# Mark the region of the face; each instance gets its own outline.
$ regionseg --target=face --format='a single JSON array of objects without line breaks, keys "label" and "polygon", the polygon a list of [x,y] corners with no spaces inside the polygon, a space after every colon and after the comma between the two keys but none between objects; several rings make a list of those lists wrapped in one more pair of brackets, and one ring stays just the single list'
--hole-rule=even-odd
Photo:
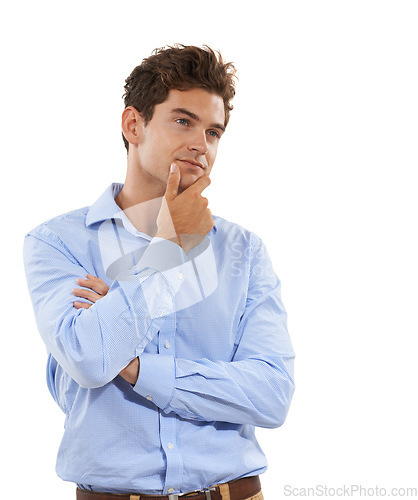
[{"label": "face", "polygon": [[202,89],[192,89],[187,91],[171,90],[166,101],[155,106],[153,117],[146,126],[138,112],[139,118],[137,136],[137,144],[130,144],[129,153],[143,182],[142,186],[150,188],[154,193],[160,191],[160,197],[164,194],[171,163],[176,163],[180,169],[181,177],[179,189],[179,194],[203,175],[210,175],[216,156],[220,138],[224,131],[225,112],[222,97]]}]

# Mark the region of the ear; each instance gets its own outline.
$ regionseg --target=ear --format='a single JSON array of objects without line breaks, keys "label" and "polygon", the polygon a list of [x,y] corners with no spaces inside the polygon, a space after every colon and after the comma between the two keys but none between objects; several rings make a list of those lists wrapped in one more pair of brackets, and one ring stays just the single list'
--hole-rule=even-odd
[{"label": "ear", "polygon": [[133,106],[129,106],[124,109],[122,116],[122,130],[125,137],[128,142],[132,144],[138,144],[140,140],[141,135],[144,125],[144,121],[140,113]]}]

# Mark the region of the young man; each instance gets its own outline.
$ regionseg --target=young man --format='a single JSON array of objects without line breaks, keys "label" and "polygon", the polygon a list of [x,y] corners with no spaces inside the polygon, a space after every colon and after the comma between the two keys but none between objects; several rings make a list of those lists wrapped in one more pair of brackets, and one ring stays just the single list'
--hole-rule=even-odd
[{"label": "young man", "polygon": [[286,312],[280,297],[280,284],[263,243],[256,234],[211,213],[202,192],[209,184],[219,142],[229,119],[234,88],[234,66],[227,64],[208,47],[178,46],[157,50],[131,73],[125,84],[125,109],[122,116],[123,138],[129,155],[125,184],[113,183],[93,205],[61,215],[34,228],[26,235],[24,247],[25,272],[39,330],[48,350],[48,388],[66,416],[64,433],[57,460],[57,474],[65,480],[76,482],[78,500],[155,499],[235,500],[262,499],[259,475],[267,469],[266,459],[254,435],[255,426],[275,428],[284,422],[294,390],[293,375],[294,356],[286,325]]}]

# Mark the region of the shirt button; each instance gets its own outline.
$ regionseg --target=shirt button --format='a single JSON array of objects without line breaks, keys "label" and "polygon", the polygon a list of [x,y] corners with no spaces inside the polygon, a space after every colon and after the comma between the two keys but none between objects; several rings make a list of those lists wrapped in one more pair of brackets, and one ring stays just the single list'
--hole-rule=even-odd
[{"label": "shirt button", "polygon": [[171,345],[167,339],[165,342],[165,348],[168,349],[169,349]]},{"label": "shirt button", "polygon": [[174,446],[171,442],[169,444],[168,442],[168,447],[171,451],[174,447]]},{"label": "shirt button", "polygon": [[153,397],[152,399],[152,396],[148,395],[146,398],[147,400],[152,401]]},{"label": "shirt button", "polygon": [[174,492],[175,491],[174,488],[170,488],[169,490],[168,488],[168,493],[170,493],[170,494]]},{"label": "shirt button", "polygon": [[183,275],[180,271],[177,275],[177,276],[180,281],[183,277]]}]

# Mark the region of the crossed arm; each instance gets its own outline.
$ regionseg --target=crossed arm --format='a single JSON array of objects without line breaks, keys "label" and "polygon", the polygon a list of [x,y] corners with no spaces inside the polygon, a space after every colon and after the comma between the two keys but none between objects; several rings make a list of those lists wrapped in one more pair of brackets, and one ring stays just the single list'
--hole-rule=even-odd
[{"label": "crossed arm", "polygon": [[[151,396],[155,405],[165,412],[173,412],[183,418],[205,421],[221,421],[265,427],[277,427],[284,422],[293,394],[293,352],[286,326],[286,313],[280,297],[280,282],[274,273],[263,273],[260,278],[258,271],[269,265],[269,260],[258,237],[253,238],[251,263],[254,272],[250,273],[245,310],[238,323],[236,333],[236,348],[231,359],[222,361],[203,358],[193,360],[144,352],[145,348],[162,327],[173,307],[173,298],[180,288],[177,269],[182,257],[178,245],[168,241],[156,241],[164,255],[170,254],[170,268],[160,267],[155,258],[155,247],[152,241],[137,264],[108,287],[97,277],[85,274],[85,269],[64,246],[59,238],[50,233],[40,233],[26,237],[24,252],[25,268],[38,327],[48,351],[68,375],[83,388],[92,389],[104,386],[119,374],[132,385],[135,393],[147,398]],[[90,302],[74,302],[74,295]],[[76,281],[83,289],[72,289]]]},{"label": "crossed arm", "polygon": [[[293,382],[286,370],[286,361],[279,369],[279,364],[274,369],[279,371],[273,377],[264,364],[260,364],[258,373],[253,373],[254,367],[252,363],[258,363],[257,356],[252,359],[243,359],[234,363],[224,363],[217,368],[210,360],[177,360],[176,372],[178,377],[180,396],[171,400],[168,406],[182,417],[201,420],[203,414],[207,415],[206,420],[245,421],[248,410],[256,415],[254,423],[263,427],[275,427],[283,423],[293,394]],[[74,307],[88,309],[107,294],[109,288],[100,278],[87,274],[87,279],[78,278],[77,283],[85,288],[72,290],[74,295],[89,300],[91,304],[84,302],[74,302]],[[158,365],[156,355],[144,355],[144,377],[136,389],[145,395],[148,391],[154,394],[154,402],[161,408],[167,408],[167,394],[172,392],[169,381],[170,377],[166,377],[168,389],[156,390],[154,383],[149,380],[150,374],[145,375],[151,363],[160,366],[155,370],[163,372],[168,369],[166,364]],[[137,383],[140,369],[140,360],[136,356],[119,374],[134,387]],[[199,380],[198,386],[190,377],[191,373],[204,378],[206,384],[211,384],[211,380],[217,380],[217,384],[208,386],[208,399],[203,398],[199,391],[205,392]],[[261,400],[271,401],[263,408],[264,403],[258,408],[261,393]],[[230,418],[234,408],[237,414],[242,416]],[[183,401],[181,393],[186,394],[188,402]],[[199,412],[194,412],[193,403],[199,408]],[[250,377],[253,382],[249,386],[246,377]],[[277,398],[279,405],[270,403]],[[220,376],[225,376],[225,384]],[[196,386],[201,389],[196,391]]]},{"label": "crossed arm", "polygon": [[[86,288],[78,289],[76,288],[72,289],[74,296],[84,298],[94,303],[107,294],[109,287],[101,279],[88,273],[86,279],[78,278],[77,283]],[[138,357],[136,357],[118,374],[132,385],[135,385],[137,381],[140,369],[140,362]],[[81,308],[89,309],[92,304],[75,300],[74,305],[75,309],[83,309]]]}]

